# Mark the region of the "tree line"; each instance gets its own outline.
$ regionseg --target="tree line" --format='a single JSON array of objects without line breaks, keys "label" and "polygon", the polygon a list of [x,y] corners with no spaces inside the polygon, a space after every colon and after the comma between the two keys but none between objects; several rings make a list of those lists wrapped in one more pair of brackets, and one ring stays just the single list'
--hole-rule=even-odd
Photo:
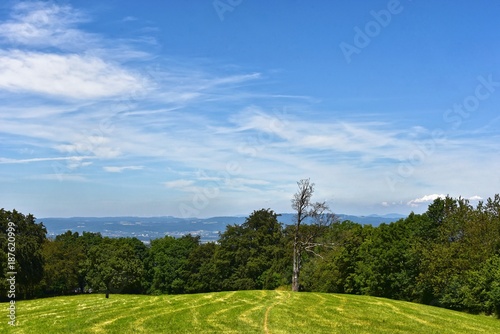
[{"label": "tree line", "polygon": [[188,235],[178,238],[168,236],[152,240],[148,246],[136,238],[104,238],[100,233],[68,231],[51,239],[46,238],[46,230],[42,223],[36,223],[33,215],[24,215],[16,211],[0,210],[0,298],[6,299],[8,287],[7,275],[7,223],[16,223],[16,283],[19,299],[93,292],[143,294],[178,294],[236,290],[285,288],[295,290],[370,295],[434,305],[473,313],[500,314],[500,198],[498,194],[473,206],[465,198],[437,198],[423,214],[411,214],[403,219],[376,227],[338,220],[328,212],[325,203],[310,203],[314,184],[301,180],[298,194],[305,189],[305,202],[292,201],[292,207],[302,206],[302,219],[298,213],[296,224],[285,226],[279,222],[279,215],[270,209],[255,210],[242,225],[229,225],[220,234],[217,242],[202,243],[198,236]]}]

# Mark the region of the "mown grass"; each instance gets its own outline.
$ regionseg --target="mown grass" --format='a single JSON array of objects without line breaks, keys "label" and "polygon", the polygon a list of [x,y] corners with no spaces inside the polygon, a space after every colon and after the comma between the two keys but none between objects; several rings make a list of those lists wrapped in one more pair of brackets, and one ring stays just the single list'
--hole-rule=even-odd
[{"label": "mown grass", "polygon": [[7,303],[0,304],[5,315],[0,325],[0,333],[203,333],[441,333],[500,333],[500,320],[482,315],[472,315],[423,305],[364,296],[312,293],[294,293],[287,291],[241,291],[186,295],[145,296],[141,295],[112,295],[106,300],[103,295],[83,295],[16,302],[17,327],[8,326]]}]

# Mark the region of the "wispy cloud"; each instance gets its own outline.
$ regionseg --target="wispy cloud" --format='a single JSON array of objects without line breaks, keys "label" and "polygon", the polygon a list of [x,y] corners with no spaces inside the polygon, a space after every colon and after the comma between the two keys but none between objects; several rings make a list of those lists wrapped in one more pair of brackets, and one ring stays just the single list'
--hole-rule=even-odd
[{"label": "wispy cloud", "polygon": [[186,189],[187,187],[191,187],[194,183],[194,181],[192,180],[180,179],[178,180],[164,182],[164,184],[167,188],[178,189]]},{"label": "wispy cloud", "polygon": [[104,166],[103,169],[104,171],[114,173],[120,173],[127,170],[141,170],[145,167],[143,166]]},{"label": "wispy cloud", "polygon": [[108,63],[102,59],[91,56],[70,54],[71,55],[52,54],[33,52],[25,52],[17,50],[0,51],[0,89],[15,92],[27,92],[78,99],[95,99],[115,96],[132,92],[147,87],[146,79],[114,64]]},{"label": "wispy cloud", "polygon": [[86,177],[78,174],[63,174],[56,173],[52,174],[49,174],[35,175],[28,177],[28,179],[35,180],[41,180],[56,181],[61,182],[65,181],[70,182],[87,182],[88,180]]},{"label": "wispy cloud", "polygon": [[127,16],[123,18],[122,21],[125,22],[137,21],[138,19],[137,17],[131,16]]},{"label": "wispy cloud", "polygon": [[84,13],[68,5],[60,5],[55,3],[38,1],[20,2],[15,5],[11,14],[11,19],[5,22],[0,24],[0,38],[14,45],[46,48],[48,46],[56,47],[62,49],[80,50],[84,47],[96,42],[97,36],[83,31],[77,28],[78,24],[89,21],[89,19]]},{"label": "wispy cloud", "polygon": [[51,157],[39,158],[21,159],[1,158],[0,156],[0,164],[21,164],[32,163],[52,161],[81,161],[85,159],[90,159],[94,157],[88,156],[68,156],[66,157]]},{"label": "wispy cloud", "polygon": [[[117,54],[121,55],[121,62],[125,61],[123,54],[135,57],[139,54],[144,57],[145,53],[119,43],[112,46],[100,35],[89,33],[79,28],[81,24],[90,21],[90,17],[69,5],[61,5],[50,2],[18,2],[13,8],[10,19],[0,24],[0,90],[39,94],[54,97],[89,100],[112,97],[131,93],[138,90],[147,89],[148,79],[117,62]],[[7,47],[1,48],[2,44]],[[115,49],[120,48],[119,52]]]}]

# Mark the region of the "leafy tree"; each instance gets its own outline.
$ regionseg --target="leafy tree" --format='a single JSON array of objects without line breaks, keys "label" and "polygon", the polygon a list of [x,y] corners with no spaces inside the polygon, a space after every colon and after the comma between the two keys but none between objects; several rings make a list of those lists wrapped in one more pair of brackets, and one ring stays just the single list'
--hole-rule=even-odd
[{"label": "leafy tree", "polygon": [[215,261],[219,274],[222,279],[222,290],[271,289],[283,284],[285,280],[282,269],[286,266],[283,261],[284,249],[284,239],[282,226],[277,219],[278,215],[269,209],[261,209],[252,213],[242,225],[229,225],[220,236],[219,243],[220,247],[215,255]]},{"label": "leafy tree", "polygon": [[[16,297],[32,298],[35,295],[36,289],[43,277],[43,265],[42,246],[46,239],[46,229],[42,223],[36,223],[34,216],[30,214],[25,215],[15,210],[11,211],[7,211],[2,208],[0,211],[0,265],[3,272],[2,278],[5,278],[7,271],[8,235],[9,222],[14,223],[15,245],[15,270],[8,270],[16,272],[16,284],[20,288]],[[1,285],[5,293],[6,285],[6,281],[3,279]],[[2,296],[7,295],[2,292]]]},{"label": "leafy tree", "polygon": [[177,239],[168,235],[163,238],[152,240],[149,255],[146,261],[146,267],[148,279],[150,283],[148,291],[153,294],[168,293],[168,294],[185,292],[186,278],[186,272],[189,267],[188,259],[191,252],[199,246],[199,236],[191,236],[190,234]]},{"label": "leafy tree", "polygon": [[121,292],[122,293],[138,294],[147,292],[148,284],[145,277],[146,272],[145,267],[145,262],[149,253],[149,249],[142,241],[137,238],[126,237],[128,238],[119,238],[123,246],[127,251],[131,250],[132,258],[129,265],[130,271],[127,284],[123,285]]},{"label": "leafy tree", "polygon": [[87,263],[88,267],[87,278],[87,282],[93,290],[104,290],[108,299],[110,292],[135,292],[142,283],[142,277],[144,273],[144,267],[141,258],[141,254],[137,252],[135,238],[125,238],[113,239],[106,237],[97,245],[93,246],[89,249]]},{"label": "leafy tree", "polygon": [[188,258],[187,263],[183,272],[184,280],[186,282],[185,289],[185,293],[198,293],[216,291],[220,290],[221,283],[214,257],[219,247],[219,245],[213,242],[208,242],[210,243],[201,244],[190,252]]},{"label": "leafy tree", "polygon": [[381,224],[378,228],[372,229],[372,233],[364,240],[359,249],[359,259],[356,269],[356,282],[361,293],[376,296],[398,299],[407,299],[409,286],[415,279],[416,272],[413,270],[414,266],[411,260],[411,252],[410,254],[412,236],[407,224],[403,219],[397,222],[389,224]]},{"label": "leafy tree", "polygon": [[445,307],[457,310],[468,311],[474,313],[496,314],[500,318],[500,257],[496,255],[484,262],[476,269],[467,271],[461,275],[454,275],[450,280],[450,284],[443,292],[440,301]]},{"label": "leafy tree", "polygon": [[359,248],[364,239],[365,229],[362,225],[347,220],[340,222],[334,222],[328,232],[328,238],[333,246],[326,251],[321,257],[315,256],[308,262],[304,266],[302,274],[302,282],[306,291],[334,292],[335,293],[359,293],[358,289],[355,283],[356,271],[355,273],[357,263],[360,259],[359,252]]},{"label": "leafy tree", "polygon": [[83,250],[84,254],[84,262],[79,264],[78,277],[78,286],[80,292],[87,292],[90,287],[87,281],[87,275],[90,269],[90,261],[88,261],[90,250],[95,246],[97,247],[102,242],[103,238],[100,232],[88,232],[84,231],[78,238],[78,243],[82,245]]},{"label": "leafy tree", "polygon": [[481,202],[475,210],[464,198],[454,199],[448,197],[444,199],[436,200],[430,208],[440,205],[443,213],[436,229],[436,237],[421,250],[422,259],[421,264],[421,273],[419,277],[419,284],[426,287],[432,294],[433,303],[455,309],[462,309],[463,303],[456,292],[461,290],[466,281],[465,275],[468,271],[475,270],[498,250],[500,238],[500,225],[494,217],[495,207],[495,201],[490,200],[486,206]]},{"label": "leafy tree", "polygon": [[83,293],[83,289],[80,284],[83,278],[81,273],[84,269],[86,256],[84,250],[83,243],[79,241],[79,236],[78,232],[67,231],[66,233],[56,236],[55,240],[45,240],[42,251],[44,259],[44,286],[46,294],[66,294],[77,291]]}]

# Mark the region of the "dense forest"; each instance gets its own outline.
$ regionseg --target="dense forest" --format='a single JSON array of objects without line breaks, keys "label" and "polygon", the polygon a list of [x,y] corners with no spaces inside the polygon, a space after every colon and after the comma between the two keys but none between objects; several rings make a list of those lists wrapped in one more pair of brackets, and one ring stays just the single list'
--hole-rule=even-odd
[{"label": "dense forest", "polygon": [[423,214],[412,214],[396,222],[376,227],[331,219],[319,224],[312,220],[299,225],[284,226],[279,221],[279,215],[269,209],[254,211],[242,225],[228,225],[220,235],[218,242],[201,243],[199,237],[188,235],[178,238],[168,236],[152,240],[149,246],[134,238],[107,238],[98,233],[86,232],[80,234],[69,231],[50,240],[46,236],[46,230],[42,223],[36,223],[34,216],[0,209],[0,296],[5,301],[9,292],[8,263],[12,258],[8,246],[10,227],[15,226],[16,299],[33,298],[80,293],[169,294],[194,293],[231,290],[291,288],[293,271],[294,245],[304,245],[298,261],[300,268],[300,290],[368,295],[424,303],[473,313],[500,314],[500,196],[496,195],[473,207],[465,198],[437,198]]}]

